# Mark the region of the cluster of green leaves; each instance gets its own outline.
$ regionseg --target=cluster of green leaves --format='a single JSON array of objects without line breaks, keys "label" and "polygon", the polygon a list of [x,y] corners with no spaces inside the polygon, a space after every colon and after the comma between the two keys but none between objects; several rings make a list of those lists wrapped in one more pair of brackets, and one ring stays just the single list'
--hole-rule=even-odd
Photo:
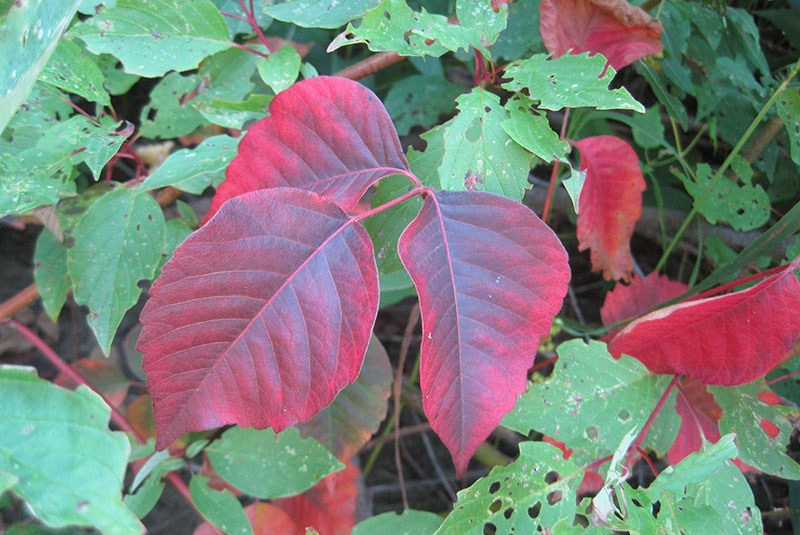
[{"label": "cluster of green leaves", "polygon": [[[635,65],[658,101],[646,109],[624,89],[608,89],[616,74],[599,55],[548,56],[538,33],[538,0],[493,4],[468,0],[422,2],[412,7],[400,0],[253,2],[255,21],[268,34],[300,42],[331,42],[326,55],[319,45],[304,56],[285,40],[271,54],[263,44],[244,44],[256,33],[248,23],[221,13],[242,14],[236,0],[79,0],[17,3],[0,0],[0,46],[7,52],[0,64],[0,217],[35,213],[46,226],[36,244],[34,276],[48,314],[56,318],[71,290],[77,303],[89,307],[89,324],[107,354],[124,315],[140,299],[140,282],[153,280],[176,247],[199,223],[190,206],[178,202],[179,217],[167,220],[151,192],[168,185],[196,195],[219,184],[240,140],[233,133],[266,114],[271,99],[299,78],[332,73],[374,51],[392,51],[412,57],[409,62],[363,80],[381,93],[400,134],[423,130],[424,150],[408,149],[410,169],[428,186],[448,190],[480,189],[520,200],[529,186],[529,172],[540,163],[570,162],[571,147],[551,128],[546,112],[574,108],[568,137],[611,132],[614,121],[628,125],[653,187],[652,202],[662,209],[698,212],[711,223],[725,223],[740,231],[763,228],[773,206],[790,206],[800,191],[800,90],[793,84],[776,93],[787,58],[764,56],[752,14],[738,8],[665,0],[660,8],[665,52]],[[800,480],[800,469],[784,452],[790,432],[786,408],[758,401],[767,387],[754,384],[711,390],[724,415],[718,424],[723,438],[662,472],[647,488],[635,488],[628,482],[624,455],[660,400],[671,378],[652,375],[634,358],[612,359],[602,343],[573,340],[558,347],[560,358],[549,380],[532,383],[502,424],[528,436],[533,430],[569,444],[571,456],[541,442],[523,441],[519,458],[460,492],[453,512],[445,519],[418,511],[377,516],[356,526],[353,533],[397,532],[455,534],[533,530],[541,522],[563,533],[696,533],[761,533],[761,518],[746,480],[729,459],[737,458],[766,473]],[[48,526],[90,525],[109,533],[135,533],[163,492],[163,477],[204,450],[217,474],[239,490],[264,500],[299,494],[344,465],[307,433],[229,429],[215,442],[193,436],[181,458],[142,446],[107,428],[109,408],[86,388],[71,393],[36,378],[28,370],[0,367],[4,403],[0,418],[0,495],[11,489]],[[422,203],[414,198],[366,221],[375,245],[383,306],[415,293],[397,255],[396,240]],[[750,262],[769,263],[765,252],[800,228],[800,211],[793,209],[739,256],[716,239],[702,244],[693,283],[704,255],[718,265],[712,282],[728,279]],[[207,134],[197,147],[177,150],[146,175],[138,168],[124,184],[103,172],[121,156],[135,158],[131,144],[172,140],[198,131]],[[229,533],[252,532],[240,503],[229,491],[211,490],[204,475],[193,475],[190,495],[209,521]],[[474,65],[476,50],[486,62],[509,62],[499,88],[516,95],[505,99],[483,84],[470,89],[453,82],[452,74]],[[672,393],[640,446],[663,458],[681,426]],[[774,112],[786,128],[751,161],[738,154],[752,122]],[[735,151],[719,166],[681,145],[678,129]],[[152,88],[139,117],[118,118],[112,102],[141,87]],[[587,466],[604,456],[612,459],[599,470],[605,483],[593,499],[577,497]],[[372,201],[377,206],[407,190],[407,180],[391,177],[380,182]],[[577,207],[581,175],[568,164],[565,185]],[[129,487],[122,488],[126,464],[148,458]],[[676,135],[671,142],[665,136],[662,108]],[[786,37],[797,51],[798,31],[789,24]],[[760,428],[765,419],[779,430],[772,438]],[[780,26],[781,14],[763,12]],[[798,401],[796,391],[781,392]]]}]

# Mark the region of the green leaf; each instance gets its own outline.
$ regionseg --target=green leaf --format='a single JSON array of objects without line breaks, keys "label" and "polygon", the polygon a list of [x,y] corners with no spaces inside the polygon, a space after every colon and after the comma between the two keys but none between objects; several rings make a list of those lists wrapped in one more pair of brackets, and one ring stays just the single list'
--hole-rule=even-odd
[{"label": "green leaf", "polygon": [[[766,386],[750,383],[733,387],[708,386],[708,390],[722,409],[723,413],[719,423],[720,433],[737,433],[736,443],[739,449],[739,459],[767,473],[786,479],[800,479],[800,466],[784,452],[792,431],[792,426],[786,417],[790,414],[797,416],[797,409],[780,405],[770,406],[758,398],[760,393],[772,391]],[[778,431],[777,437],[770,437],[762,426],[762,422],[770,422]]]},{"label": "green leaf", "polygon": [[408,509],[399,515],[392,511],[380,514],[367,519],[354,526],[352,535],[373,535],[377,533],[390,533],[394,535],[428,535],[434,532],[442,523],[442,518],[434,513],[412,509]]},{"label": "green leaf", "polygon": [[791,157],[795,164],[800,165],[800,88],[788,88],[780,94],[777,104],[778,113],[783,121],[788,133],[790,142],[790,151]]},{"label": "green leaf", "polygon": [[60,241],[45,227],[38,237],[34,257],[34,279],[48,315],[55,321],[60,313],[71,285],[67,272],[67,251]]},{"label": "green leaf", "polygon": [[527,89],[532,98],[540,101],[539,108],[551,110],[559,110],[565,107],[593,107],[597,109],[627,109],[641,112],[645,111],[644,107],[638,102],[623,88],[613,90],[608,87],[616,73],[612,67],[606,68],[606,59],[600,54],[591,55],[587,52],[579,55],[563,55],[556,59],[550,59],[546,54],[537,54],[528,59],[511,64],[505,71],[505,77],[512,79],[502,84],[503,88],[514,92]]},{"label": "green leaf", "polygon": [[483,43],[489,44],[494,43],[497,39],[499,34],[506,28],[508,13],[508,5],[505,3],[500,3],[496,10],[493,3],[482,0],[457,0],[456,5],[456,14],[459,22],[463,27],[474,29],[481,33]]},{"label": "green leaf", "polygon": [[718,515],[719,521],[718,525],[724,534],[759,535],[764,534],[760,511],[756,505],[751,488],[746,478],[731,461],[725,461],[723,468],[709,475],[704,482],[687,488],[687,494],[693,497],[695,506],[710,506]]},{"label": "green leaf", "polygon": [[270,87],[276,94],[286,89],[292,85],[298,77],[301,63],[301,57],[291,45],[285,45],[278,50],[272,53],[266,58],[259,59],[256,64],[260,76],[266,85]]},{"label": "green leaf", "polygon": [[[608,352],[605,343],[591,341],[588,345],[576,338],[562,344],[556,349],[559,357],[550,380],[537,384],[529,384],[528,391],[520,396],[515,407],[500,423],[524,434],[534,429],[565,443],[569,447],[585,451],[595,457],[615,449],[630,429],[642,427],[671,380],[671,376],[653,375],[639,361],[627,356],[616,361]],[[598,415],[608,416],[598,421]]]},{"label": "green leaf", "polygon": [[82,54],[81,48],[70,40],[61,40],[58,45],[45,68],[41,73],[40,80],[54,85],[64,90],[78,95],[90,101],[99,103],[105,106],[110,105],[110,96],[103,86],[104,80],[103,73],[91,58]]},{"label": "green leaf", "polygon": [[563,185],[569,195],[572,202],[575,213],[579,213],[579,205],[580,195],[585,182],[587,173],[586,170],[581,171],[570,165],[570,177],[564,180],[563,181]]},{"label": "green leaf", "polygon": [[153,508],[156,505],[162,494],[165,486],[164,482],[159,477],[150,477],[142,484],[134,494],[126,495],[123,500],[125,505],[129,509],[140,519],[144,518]]},{"label": "green leaf", "polygon": [[4,493],[10,489],[19,482],[19,478],[13,474],[0,470],[0,495],[4,494]]},{"label": "green leaf", "polygon": [[515,200],[521,200],[528,184],[527,179],[530,169],[531,155],[514,142],[500,124],[508,118],[508,112],[502,107],[498,96],[478,87],[456,99],[459,113],[446,129],[444,142],[445,152],[439,171],[442,189],[455,191],[478,190],[500,194]]},{"label": "green leaf", "polygon": [[192,233],[192,229],[188,226],[186,222],[181,219],[172,219],[166,222],[165,233],[164,248],[161,254],[161,258],[157,267],[154,278],[160,276],[163,266],[173,257],[175,249]]},{"label": "green leaf", "polygon": [[236,155],[236,151],[240,140],[226,135],[218,135],[206,139],[194,149],[182,149],[172,154],[139,186],[139,190],[145,191],[168,186],[172,186],[184,191],[198,195],[211,185],[218,186],[224,179],[225,170],[230,162]]},{"label": "green leaf", "polygon": [[[251,35],[255,34],[255,32],[250,24],[245,20],[241,20],[225,16],[224,19],[228,27],[231,40],[240,34]],[[253,2],[255,19],[260,28],[264,29],[270,26],[272,19],[264,11],[270,2],[267,0],[256,0]],[[245,16],[238,1],[239,0],[212,0],[220,11],[241,16]]]},{"label": "green leaf", "polygon": [[[75,184],[63,170],[53,163],[49,153],[36,149],[30,149],[18,155],[0,154],[0,217],[11,214],[20,214],[42,205],[54,204],[63,198],[75,194]],[[51,171],[59,175],[51,177]]]},{"label": "green leaf", "polygon": [[534,53],[542,53],[546,51],[540,32],[531,28],[538,29],[540,25],[539,15],[540,5],[540,0],[515,1],[508,5],[508,20],[506,30],[502,32],[492,47],[493,56],[510,60],[528,57]]},{"label": "green leaf", "polygon": [[663,492],[672,492],[679,496],[684,493],[685,488],[689,485],[702,483],[707,480],[709,476],[718,470],[722,469],[726,460],[737,457],[737,449],[734,443],[735,435],[728,434],[723,436],[714,444],[704,443],[702,451],[690,454],[677,464],[664,469],[646,491],[651,500],[656,501],[660,499]]},{"label": "green leaf", "polygon": [[77,303],[88,306],[90,310],[88,321],[104,353],[108,354],[113,338],[125,312],[137,302],[141,290],[138,286],[139,280],[152,280],[163,249],[165,223],[161,209],[152,197],[145,193],[139,193],[127,188],[117,188],[107,193],[91,205],[78,223],[73,235],[76,244],[68,250],[68,270],[74,286],[74,296]]},{"label": "green leaf", "polygon": [[199,227],[199,220],[193,208],[187,203],[178,199],[176,202],[176,207],[181,218],[187,227],[194,229]]},{"label": "green leaf", "polygon": [[491,472],[468,488],[458,492],[458,499],[451,512],[434,535],[483,535],[488,524],[494,525],[497,533],[526,533],[549,532],[550,527],[561,519],[573,519],[576,511],[575,494],[583,476],[582,468],[562,459],[561,451],[550,445],[540,442],[521,442],[519,459],[508,466],[493,468]]},{"label": "green leaf", "polygon": [[104,9],[96,16],[72,27],[68,33],[69,38],[80,38],[85,42],[88,49],[97,54],[110,53],[122,61],[126,72],[147,77],[160,77],[170,70],[181,71],[196,68],[205,57],[230,47],[228,28],[221,14],[210,0],[195,0],[188,3],[181,0],[149,0],[145,3],[138,0],[118,0],[115,7]]},{"label": "green leaf", "polygon": [[273,96],[261,94],[251,94],[245,101],[233,102],[216,98],[209,103],[195,103],[194,107],[203,115],[206,121],[228,128],[243,129],[247,123],[268,116],[267,110]]},{"label": "green leaf", "polygon": [[515,142],[534,154],[548,164],[554,160],[563,160],[570,150],[569,143],[559,139],[559,135],[551,128],[546,115],[538,113],[532,109],[534,102],[523,94],[519,93],[512,98],[508,100],[505,107],[510,116],[501,123],[503,129]]},{"label": "green leaf", "polygon": [[0,416],[0,470],[20,479],[11,490],[27,502],[37,517],[52,527],[74,525],[95,526],[104,533],[113,534],[143,533],[144,529],[135,516],[123,506],[121,492],[130,446],[124,433],[109,431],[108,426],[110,410],[100,397],[83,385],[73,393],[38,378],[34,369],[12,366],[0,366],[0,391],[4,392]]},{"label": "green leaf", "polygon": [[449,81],[444,77],[433,75],[412,75],[396,83],[389,89],[384,104],[391,117],[400,136],[407,135],[413,126],[433,127],[438,123],[440,114],[451,113],[455,98],[464,92],[464,88]]},{"label": "green leaf", "polygon": [[658,148],[666,145],[664,138],[664,127],[662,123],[659,106],[656,104],[647,109],[644,114],[636,114],[626,118],[631,122],[627,123],[631,126],[634,140],[639,147],[644,148]]},{"label": "green leaf", "polygon": [[378,4],[378,0],[350,0],[346,1],[328,0],[293,0],[264,6],[264,12],[277,20],[288,22],[304,27],[317,28],[337,28],[354,19],[361,17],[365,12]]},{"label": "green leaf", "polygon": [[116,4],[116,0],[81,0],[78,10],[81,14],[92,15],[96,14],[97,8],[101,6],[110,7],[114,7]]},{"label": "green leaf", "polygon": [[81,218],[94,202],[107,192],[118,187],[119,183],[108,181],[103,181],[86,189],[79,195],[73,196],[59,201],[56,207],[56,213],[59,223],[61,232],[63,237],[61,241],[66,248],[74,247],[75,241],[72,235]]},{"label": "green leaf", "polygon": [[343,469],[344,465],[314,439],[302,439],[297,428],[289,428],[276,435],[271,429],[259,430],[234,427],[225,432],[220,439],[205,448],[212,466],[223,479],[241,491],[262,499],[296,495],[311,487],[328,474]]},{"label": "green leaf", "polygon": [[184,463],[183,458],[171,457],[167,449],[154,453],[140,469],[130,486],[130,490],[136,492],[125,496],[124,503],[140,518],[146,516],[155,505],[163,492],[164,486],[162,479],[171,471],[180,469]]},{"label": "green leaf", "polygon": [[481,42],[480,32],[457,25],[451,25],[445,16],[427,13],[424,8],[419,12],[415,12],[407,6],[404,0],[385,0],[376,7],[366,12],[360,26],[356,28],[352,23],[332,41],[327,50],[329,53],[343,46],[364,43],[372,51],[393,51],[405,56],[440,56],[449,51],[466,50],[473,46],[489,58],[491,56]]},{"label": "green leaf", "polygon": [[[725,177],[716,182],[702,204],[698,207],[699,211],[710,223],[715,224],[719,221],[728,223],[737,230],[750,230],[760,227],[768,221],[770,212],[770,204],[768,196],[760,184],[751,185],[749,178],[742,180],[742,186],[729,178]],[[687,192],[697,201],[711,184],[714,174],[708,164],[700,163],[696,168],[697,183],[677,169],[672,169],[673,173],[683,182]]]},{"label": "green leaf", "polygon": [[686,131],[688,127],[688,114],[681,101],[669,93],[660,75],[645,61],[637,62],[638,67],[650,86],[659,102],[666,107],[669,116],[678,122],[683,130]]},{"label": "green leaf", "polygon": [[110,54],[95,55],[95,60],[105,78],[104,86],[110,95],[122,95],[128,92],[130,89],[141,77],[131,74],[125,72],[121,63],[118,59]]},{"label": "green leaf", "polygon": [[55,49],[61,36],[77,10],[80,0],[64,0],[59,2],[14,2],[0,25],[0,41],[4,47],[4,52],[0,61],[0,134],[4,130],[11,117],[30,92]]},{"label": "green leaf", "polygon": [[207,485],[209,478],[201,475],[193,475],[189,486],[192,499],[198,510],[208,521],[228,535],[253,535],[252,527],[238,499],[227,488],[220,491],[212,489]]}]

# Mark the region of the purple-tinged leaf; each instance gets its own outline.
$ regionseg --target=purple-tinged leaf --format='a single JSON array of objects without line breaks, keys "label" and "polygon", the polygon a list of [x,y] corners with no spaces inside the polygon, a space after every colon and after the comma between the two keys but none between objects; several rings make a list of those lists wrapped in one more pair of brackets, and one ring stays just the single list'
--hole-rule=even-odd
[{"label": "purple-tinged leaf", "polygon": [[151,290],[151,296],[141,316],[143,327],[138,347],[144,354],[143,368],[148,374],[148,388],[152,394],[158,433],[157,448],[164,448],[184,432],[208,429],[231,423],[259,428],[271,427],[277,432],[300,421],[306,421],[330,404],[342,388],[357,378],[367,348],[378,305],[377,275],[371,242],[364,228],[331,202],[314,193],[295,189],[281,188],[253,192],[229,201],[207,224],[180,245]]},{"label": "purple-tinged leaf", "polygon": [[359,83],[344,78],[315,77],[293,85],[274,98],[270,105],[270,116],[254,124],[238,146],[239,154],[228,167],[226,180],[219,186],[205,220],[209,220],[225,201],[249,191],[275,187],[294,187],[314,191],[348,211],[357,203],[371,184],[383,177],[408,171],[408,166],[394,126],[383,105],[374,93]]},{"label": "purple-tinged leaf", "polygon": [[492,432],[503,416],[513,408],[517,395],[525,390],[528,369],[534,361],[540,338],[549,333],[552,318],[560,309],[570,276],[567,254],[557,237],[537,216],[522,204],[485,192],[429,192],[419,214],[398,240],[400,257],[415,283],[419,295],[423,327],[421,377],[424,408],[433,428],[451,452],[458,473],[463,474],[470,458],[481,442]]}]

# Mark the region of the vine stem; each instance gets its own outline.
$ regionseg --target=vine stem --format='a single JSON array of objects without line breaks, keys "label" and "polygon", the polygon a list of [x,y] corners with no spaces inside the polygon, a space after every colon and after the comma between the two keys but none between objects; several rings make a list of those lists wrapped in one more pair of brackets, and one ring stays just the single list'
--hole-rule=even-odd
[{"label": "vine stem", "polygon": [[244,0],[238,0],[239,5],[244,12],[249,23],[257,35],[261,42],[271,54],[274,51],[259,26],[254,14],[253,0],[249,1],[250,9],[245,6]]},{"label": "vine stem", "polygon": [[407,58],[407,56],[402,56],[394,52],[380,52],[360,61],[333,74],[333,76],[347,78],[353,80],[359,80]]},{"label": "vine stem", "polygon": [[[547,223],[556,182],[560,164],[560,160],[556,160],[553,167],[547,194],[542,215],[542,222]],[[565,137],[570,111],[568,106],[565,110],[560,133],[559,139],[563,140]]]},{"label": "vine stem", "polygon": [[[112,421],[122,430],[132,435],[138,443],[145,444],[146,440],[117,408],[81,374],[66,362],[41,338],[27,327],[14,318],[0,319],[0,323],[8,325],[28,340],[39,350],[56,369],[63,373],[75,383],[86,386],[100,396],[110,409]],[[200,512],[192,499],[188,486],[175,472],[169,472],[167,478],[192,506],[196,510]]]},{"label": "vine stem", "polygon": [[410,345],[412,335],[420,316],[420,308],[419,303],[416,303],[410,313],[401,344],[401,348],[393,385],[393,389],[394,407],[393,411],[394,421],[394,454],[403,504],[405,510],[409,510],[409,505],[404,480],[402,464],[400,456],[399,443],[399,423],[400,403],[402,388],[403,369]]},{"label": "vine stem", "polygon": [[776,378],[764,383],[767,387],[778,382],[789,379],[798,375],[800,375],[800,369],[795,371]]},{"label": "vine stem", "polygon": [[353,221],[358,221],[365,219],[385,210],[400,203],[401,203],[410,198],[419,195],[423,195],[430,189],[421,185],[405,194],[377,207],[373,208],[354,217],[353,216]]},{"label": "vine stem", "polygon": [[662,408],[674,387],[676,386],[681,377],[680,375],[675,375],[665,390],[656,406],[651,413],[651,414],[631,447],[629,456],[625,467],[629,469],[635,455],[641,448],[641,445],[649,430],[649,429]]},{"label": "vine stem", "polygon": [[772,107],[777,99],[787,87],[800,70],[800,60],[798,60],[781,84],[770,97],[754,119],[713,176],[700,197],[694,203],[692,208],[668,245],[654,270],[659,271],[663,268],[672,250],[677,244],[680,238],[707,198],[711,193],[714,187],[723,177],[725,172],[758,126],[763,118]]}]

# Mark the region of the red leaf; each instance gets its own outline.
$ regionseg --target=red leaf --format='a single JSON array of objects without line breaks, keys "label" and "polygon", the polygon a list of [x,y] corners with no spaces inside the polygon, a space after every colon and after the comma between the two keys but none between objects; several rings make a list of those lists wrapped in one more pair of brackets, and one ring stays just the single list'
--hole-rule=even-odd
[{"label": "red leaf", "polygon": [[702,442],[700,430],[707,441],[716,443],[720,437],[718,422],[722,415],[722,410],[708,391],[705,385],[693,379],[684,378],[681,382],[680,394],[676,397],[675,410],[681,417],[681,424],[678,435],[667,453],[670,465],[675,465],[688,455],[701,450]]},{"label": "red leaf", "polygon": [[735,385],[748,382],[763,375],[778,363],[781,358],[796,342],[800,328],[800,286],[791,269],[799,266],[797,260],[787,270],[748,289],[730,294],[674,305],[649,314],[631,323],[610,342],[609,350],[617,359],[623,353],[636,357],[655,373],[683,374],[707,384]]},{"label": "red leaf", "polygon": [[349,461],[377,430],[387,411],[387,399],[391,391],[392,369],[386,351],[378,339],[373,335],[370,341],[361,371],[356,382],[346,387],[336,398],[330,406],[324,409],[311,420],[297,426],[303,437],[312,436],[343,462]]},{"label": "red leaf", "polygon": [[204,221],[210,219],[226,200],[247,192],[265,188],[288,186],[315,191],[348,211],[358,202],[370,185],[380,178],[408,170],[408,166],[393,124],[381,102],[370,90],[358,83],[344,78],[316,77],[295,84],[278,94],[270,104],[270,115],[254,124],[239,144],[238,155],[228,167],[225,181],[219,186]]},{"label": "red leaf", "polygon": [[527,370],[534,360],[540,337],[548,334],[552,319],[560,308],[570,276],[566,252],[554,233],[524,205],[499,196],[483,192],[432,192],[428,194],[418,216],[404,231],[398,242],[398,252],[418,291],[423,325],[421,379],[424,408],[433,428],[449,449],[459,474],[463,474],[474,451],[513,406],[517,395],[525,390]]},{"label": "red leaf", "polygon": [[587,52],[603,54],[614,69],[619,70],[636,60],[663,51],[663,44],[659,41],[663,26],[643,10],[630,4],[625,0],[542,0],[540,8],[540,29],[543,40],[548,50],[558,57],[571,50],[572,55]]},{"label": "red leaf", "polygon": [[345,385],[357,379],[378,307],[377,273],[371,241],[365,229],[332,203],[314,193],[295,189],[279,188],[249,193],[227,203],[213,219],[181,244],[153,286],[141,317],[143,327],[138,347],[144,354],[142,369],[148,373],[148,388],[153,396],[158,435],[157,448],[162,448],[184,432],[214,428],[229,423],[260,428],[273,427],[276,433],[300,421],[308,420],[330,403]]},{"label": "red leaf", "polygon": [[345,469],[328,476],[306,492],[297,496],[273,500],[274,504],[288,514],[298,528],[297,535],[305,534],[305,527],[314,527],[320,535],[350,535],[355,522],[355,510],[358,491],[356,484],[360,471],[356,466],[349,463]]},{"label": "red leaf", "polygon": [[630,280],[633,263],[630,248],[630,241],[635,225],[641,214],[641,193],[646,187],[639,165],[638,157],[632,147],[621,139],[611,136],[595,136],[576,142],[581,154],[581,170],[587,170],[585,182],[580,195],[577,234],[580,251],[591,248],[592,270],[602,270],[605,278],[611,280],[621,279]]},{"label": "red leaf", "polygon": [[[652,272],[643,278],[635,275],[630,285],[617,284],[615,288],[606,295],[605,300],[600,312],[603,324],[607,326],[617,322],[632,318],[647,312],[654,306],[679,296],[689,290],[689,286],[679,282],[669,280],[667,276],[660,275],[656,272]],[[622,328],[618,328],[608,332],[612,336]]]}]

